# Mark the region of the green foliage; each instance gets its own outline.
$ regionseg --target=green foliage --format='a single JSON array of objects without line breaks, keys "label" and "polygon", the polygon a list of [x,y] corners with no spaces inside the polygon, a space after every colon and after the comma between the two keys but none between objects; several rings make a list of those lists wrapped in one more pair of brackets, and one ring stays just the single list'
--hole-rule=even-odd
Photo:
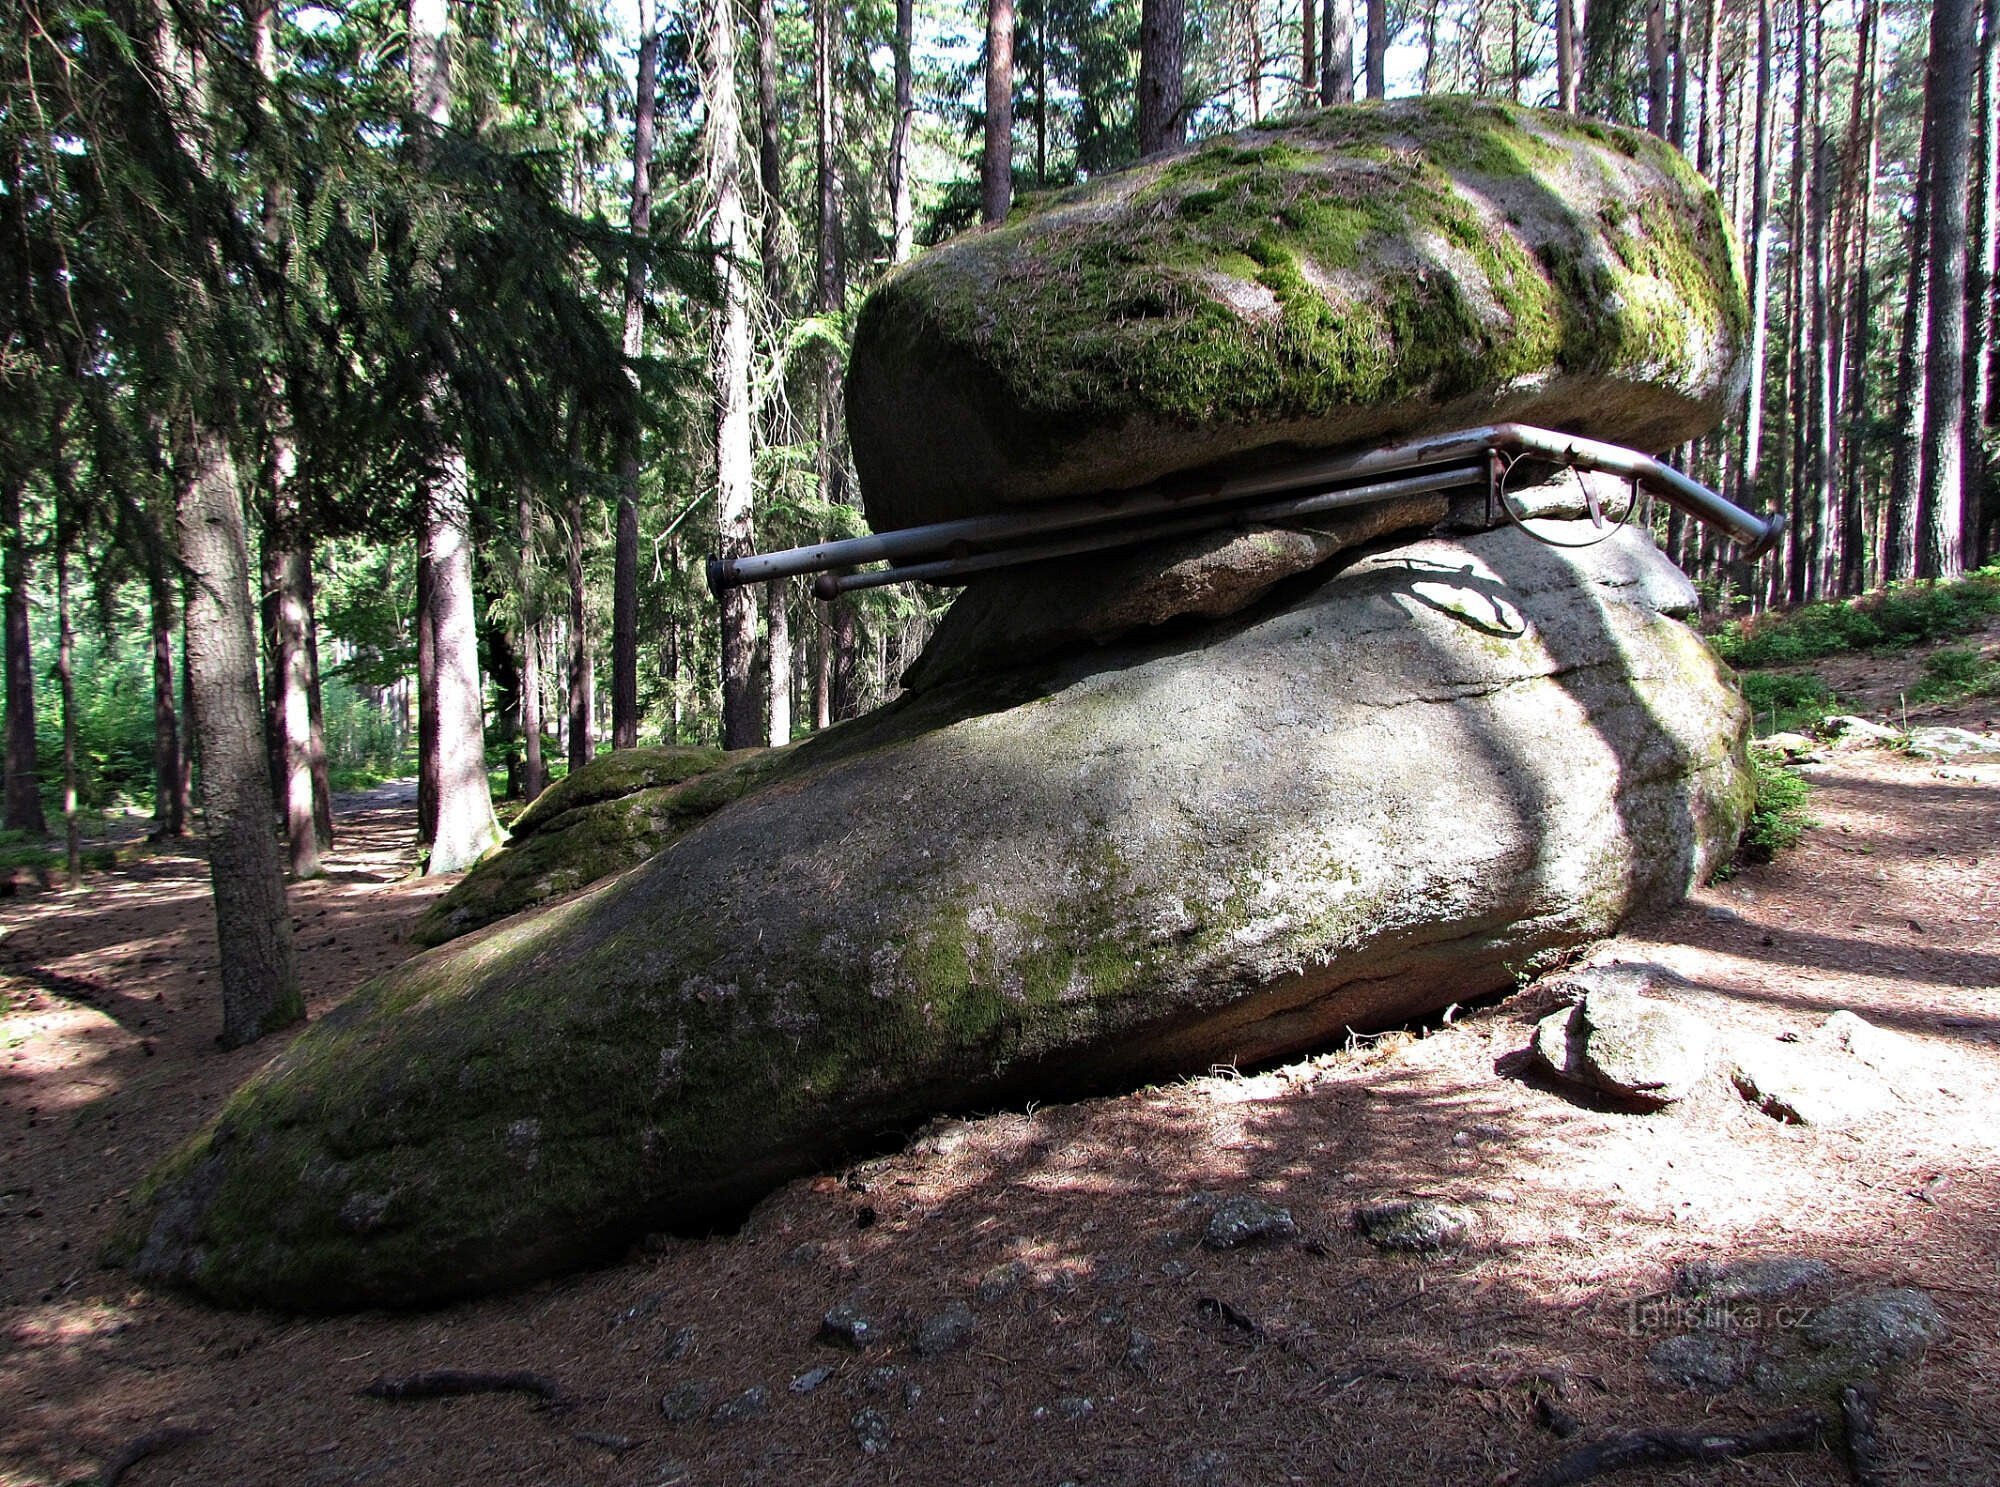
[{"label": "green foliage", "polygon": [[1838,698],[1822,679],[1808,672],[1749,672],[1741,677],[1744,693],[1753,710],[1753,723],[1760,735],[1812,726],[1838,707]]},{"label": "green foliage", "polygon": [[1949,647],[1936,651],[1922,661],[1923,679],[1908,690],[1908,700],[1915,702],[1956,700],[1960,698],[2000,696],[2000,660],[1989,659],[1974,647]]},{"label": "green foliage", "polygon": [[1883,591],[1852,600],[1822,602],[1748,621],[1730,620],[1710,638],[1720,656],[1741,668],[1788,665],[1854,650],[1904,647],[1961,637],[1981,627],[1989,616],[2000,614],[2000,566],[1992,566],[1959,580],[1944,583],[1924,581],[1893,585]]},{"label": "green foliage", "polygon": [[1777,854],[1796,846],[1806,830],[1819,824],[1807,810],[1812,786],[1797,773],[1753,751],[1752,764],[1756,782],[1756,793],[1751,815],[1741,838],[1736,861],[1740,863],[1764,863],[1773,860]]}]

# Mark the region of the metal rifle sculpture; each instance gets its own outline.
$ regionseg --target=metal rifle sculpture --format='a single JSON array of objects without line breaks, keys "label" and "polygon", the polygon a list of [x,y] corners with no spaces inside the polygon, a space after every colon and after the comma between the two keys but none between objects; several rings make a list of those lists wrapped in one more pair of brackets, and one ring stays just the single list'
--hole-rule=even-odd
[{"label": "metal rifle sculpture", "polygon": [[[1213,530],[1275,524],[1411,495],[1484,485],[1490,523],[1525,520],[1508,499],[1505,484],[1509,469],[1521,461],[1623,477],[1694,519],[1721,529],[1753,560],[1773,549],[1785,531],[1785,517],[1757,517],[1653,457],[1619,446],[1517,423],[1501,423],[1219,479],[1182,478],[1124,492],[960,519],[706,563],[711,591],[815,572],[815,594],[826,600],[850,591],[908,581],[951,584],[997,568]],[[1586,483],[1584,504],[1595,528],[1605,529],[1605,511]],[[854,572],[876,561],[887,567]]]}]

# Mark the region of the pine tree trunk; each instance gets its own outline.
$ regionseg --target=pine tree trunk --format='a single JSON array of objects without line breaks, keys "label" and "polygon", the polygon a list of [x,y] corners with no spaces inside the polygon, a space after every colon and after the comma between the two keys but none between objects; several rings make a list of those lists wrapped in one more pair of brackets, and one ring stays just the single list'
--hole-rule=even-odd
[{"label": "pine tree trunk", "polygon": [[[1386,97],[1386,53],[1388,41],[1387,18],[1387,0],[1366,0],[1366,52],[1365,63],[1367,98],[1382,99]],[[1574,0],[1558,0],[1559,5],[1569,5]]]},{"label": "pine tree trunk", "polygon": [[4,651],[6,691],[5,827],[39,836],[47,833],[47,824],[40,796],[33,696],[33,662],[29,620],[29,577],[21,504],[24,481],[10,473],[0,479],[0,539],[6,542],[4,565]]},{"label": "pine tree trunk", "polygon": [[1738,472],[1737,504],[1753,510],[1758,500],[1758,480],[1761,456],[1768,331],[1770,259],[1769,207],[1773,120],[1771,0],[1757,0],[1756,121],[1753,149],[1748,263],[1751,317],[1750,378],[1743,422]]},{"label": "pine tree trunk", "polygon": [[415,572],[416,596],[415,621],[418,727],[418,847],[427,849],[436,837],[438,805],[439,734],[436,675],[435,630],[430,566],[424,559],[424,543],[420,534]]},{"label": "pine tree trunk", "polygon": [[[637,745],[639,712],[637,696],[639,433],[635,424],[620,460],[614,560],[614,608],[612,646],[612,747],[627,750]],[[657,89],[655,76],[659,39],[653,0],[637,0],[640,43],[637,64],[635,124],[628,223],[635,245],[627,268],[622,349],[629,363],[642,356],[644,347],[644,315],[647,279],[644,246],[650,234],[651,180]]]},{"label": "pine tree trunk", "polygon": [[[816,157],[815,308],[823,315],[835,314],[845,302],[846,285],[842,247],[838,148],[842,120],[839,81],[843,44],[837,7],[827,4],[814,11],[814,69],[816,100]],[[823,500],[830,506],[845,506],[851,501],[842,431],[842,363],[837,354],[829,353],[821,362],[817,404],[818,473]],[[858,642],[857,608],[851,596],[834,599],[829,606],[834,632],[833,717],[844,720],[858,713],[858,695],[853,685]]]},{"label": "pine tree trunk", "polygon": [[1799,61],[1792,91],[1790,186],[1786,244],[1786,362],[1783,397],[1778,404],[1778,448],[1784,463],[1782,488],[1789,493],[1790,518],[1783,592],[1787,603],[1798,604],[1807,597],[1809,529],[1807,449],[1810,395],[1805,370],[1808,356],[1807,261],[1810,255],[1808,202],[1813,188],[1806,125],[1812,70],[1805,16],[1807,0],[1798,0],[1795,51]]},{"label": "pine tree trunk", "polygon": [[65,845],[66,887],[73,892],[82,888],[82,877],[77,768],[77,723],[74,684],[74,637],[68,560],[74,532],[68,530],[69,518],[59,511],[55,559],[57,582],[58,635],[57,673],[60,696],[62,739],[62,780]]},{"label": "pine tree trunk", "polygon": [[1321,78],[1321,101],[1325,104],[1342,104],[1352,102],[1354,93],[1353,62],[1353,0],[1324,0],[1322,33],[1323,59]]},{"label": "pine tree trunk", "polygon": [[329,758],[326,743],[320,667],[317,640],[316,599],[311,553],[308,549],[303,574],[305,633],[305,651],[308,674],[307,700],[308,706],[309,770],[311,777],[316,839],[322,852],[329,851],[335,842]]},{"label": "pine tree trunk", "polygon": [[192,717],[199,734],[201,799],[218,933],[224,1047],[239,1047],[304,1018],[264,751],[245,514],[227,447],[218,432],[198,427],[187,432],[184,447],[189,464],[178,491],[177,528],[181,561],[189,581],[185,628],[187,672],[196,702]]},{"label": "pine tree trunk", "polygon": [[1317,21],[1318,0],[1301,0],[1301,50],[1300,107],[1309,108],[1317,101],[1320,55]]},{"label": "pine tree trunk", "polygon": [[[464,454],[442,437],[444,388],[435,380],[425,390],[422,417],[429,430],[433,464],[420,494],[420,597],[428,600],[432,712],[419,741],[431,751],[434,819],[427,875],[458,872],[474,864],[501,837],[485,769],[482,688],[477,658],[476,618],[472,586],[472,537],[468,474]],[[408,0],[409,58],[415,112],[439,131],[449,123],[452,70],[446,0]]]},{"label": "pine tree trunk", "polygon": [[174,584],[163,554],[155,554],[147,569],[152,654],[154,802],[152,837],[177,838],[185,834],[185,786],[179,716],[176,708],[173,652],[175,624]]},{"label": "pine tree trunk", "polygon": [[1663,0],[1647,0],[1644,24],[1647,62],[1647,130],[1664,139],[1669,134],[1670,84],[1666,20]]},{"label": "pine tree trunk", "polygon": [[534,565],[534,549],[531,500],[524,487],[517,493],[517,511],[521,591],[519,599],[523,633],[523,671],[521,693],[521,725],[524,741],[524,796],[531,802],[547,787],[547,769],[543,752],[544,721],[541,664],[541,622],[531,600],[531,576]]},{"label": "pine tree trunk", "polygon": [[309,696],[311,676],[307,649],[310,624],[307,595],[309,560],[298,547],[287,542],[266,559],[276,583],[273,599],[275,613],[273,671],[277,680],[275,710],[278,724],[279,808],[288,846],[288,866],[295,879],[320,877],[324,870],[320,859],[312,774],[312,737]]},{"label": "pine tree trunk", "polygon": [[2000,0],[1986,0],[1980,42],[1977,148],[1977,188],[1972,195],[1971,250],[1968,258],[1966,292],[1966,403],[1963,463],[1966,493],[1962,542],[1965,567],[1974,569],[1992,554],[1988,533],[1994,494],[1986,475],[1983,442],[1992,409],[1992,369],[1995,285],[2000,281],[2000,126],[2000,48],[1995,33],[2000,30]]},{"label": "pine tree trunk", "polygon": [[589,762],[594,752],[592,732],[593,690],[592,656],[588,642],[584,562],[585,514],[581,494],[574,486],[567,510],[566,573],[568,584],[567,742],[566,753],[568,768],[573,774]]},{"label": "pine tree trunk", "polygon": [[1139,150],[1142,157],[1178,147],[1185,140],[1186,126],[1183,107],[1185,24],[1184,0],[1142,0],[1141,44],[1138,113]]},{"label": "pine tree trunk", "polygon": [[1012,202],[1012,151],[1015,0],[988,0],[987,49],[985,73],[985,115],[981,175],[982,220],[990,224],[1005,220]]},{"label": "pine tree trunk", "polygon": [[1697,133],[1697,168],[1704,177],[1718,185],[1722,180],[1721,124],[1724,96],[1724,74],[1722,56],[1722,42],[1725,23],[1721,0],[1703,0],[1704,46],[1701,105]]},{"label": "pine tree trunk", "polygon": [[1909,262],[1897,363],[1896,422],[1886,518],[1884,578],[1891,581],[1906,580],[1916,575],[1917,501],[1928,385],[1925,346],[1929,316],[1929,215],[1933,133],[1931,109],[1924,110],[1909,246]]},{"label": "pine tree trunk", "polygon": [[[1558,87],[1558,108],[1572,114],[1578,111],[1580,74],[1578,50],[1578,27],[1574,0],[1555,0],[1556,16]],[[1370,96],[1381,96],[1376,90],[1375,73],[1374,11],[1384,0],[1370,0]]]},{"label": "pine tree trunk", "polygon": [[1668,139],[1677,149],[1685,151],[1687,136],[1688,80],[1687,53],[1689,38],[1688,9],[1689,0],[1675,0],[1674,17],[1671,40],[1671,64],[1672,68],[1671,101]]},{"label": "pine tree trunk", "polygon": [[914,227],[911,174],[912,133],[914,117],[912,67],[913,27],[913,0],[896,0],[896,26],[894,46],[894,110],[889,160],[890,184],[892,263],[902,263],[911,256],[914,245]]},{"label": "pine tree trunk", "polygon": [[1972,185],[1972,121],[1978,65],[1976,0],[1936,0],[1931,14],[1929,87],[1937,92],[1930,192],[1930,309],[1926,358],[1927,381],[1919,503],[1920,529],[1919,574],[1929,578],[1955,577],[1963,570],[1962,528],[1966,489],[1966,262],[1968,250],[1968,202]]},{"label": "pine tree trunk", "polygon": [[791,741],[791,699],[792,681],[788,594],[789,579],[772,579],[767,584],[766,610],[768,639],[769,677],[767,707],[769,743],[773,747],[781,747]]},{"label": "pine tree trunk", "polygon": [[[705,18],[707,62],[702,91],[708,114],[704,140],[706,185],[712,210],[710,235],[717,248],[720,308],[715,316],[712,361],[715,402],[718,554],[727,559],[752,552],[753,471],[749,387],[750,356],[749,291],[742,266],[747,256],[748,236],[742,193],[740,149],[741,123],[736,94],[737,31],[732,0],[709,0]],[[754,675],[757,623],[755,588],[743,586],[728,590],[722,602],[722,743],[731,749],[757,745],[762,731]]]}]

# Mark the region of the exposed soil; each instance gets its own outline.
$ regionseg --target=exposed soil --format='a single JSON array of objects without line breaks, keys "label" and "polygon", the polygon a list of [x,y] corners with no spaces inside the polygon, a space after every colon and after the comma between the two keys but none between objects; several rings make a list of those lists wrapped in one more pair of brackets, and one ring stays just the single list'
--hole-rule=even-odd
[{"label": "exposed soil", "polygon": [[[441,1312],[306,1319],[220,1313],[139,1287],[96,1257],[122,1195],[272,1050],[218,1051],[212,924],[198,855],[159,849],[70,896],[45,893],[0,906],[0,1484],[89,1481],[137,1439],[177,1426],[210,1433],[163,1443],[123,1478],[143,1484],[905,1482],[1282,1484],[1331,1482],[1510,1484],[1601,1433],[1667,1425],[1730,1432],[1779,1420],[1784,1406],[1745,1394],[1695,1395],[1648,1376],[1655,1298],[1680,1261],[1810,1254],[1833,1264],[1837,1288],[1922,1285],[1948,1317],[1953,1337],[1884,1391],[1885,1481],[1980,1484],[2000,1477],[2000,770],[1939,769],[1894,753],[1849,752],[1824,767],[1804,845],[1599,948],[1595,959],[1660,960],[1689,979],[1686,1003],[1743,1042],[1803,1036],[1841,1007],[1908,1038],[1918,1054],[1893,1112],[1842,1132],[1783,1125],[1750,1107],[1720,1078],[1683,1106],[1641,1115],[1569,1098],[1522,1072],[1536,990],[1422,1032],[1373,1038],[1271,1071],[1225,1072],[1111,1098],[940,1123],[896,1154],[789,1185],[731,1236],[651,1239],[616,1266]],[[314,1016],[407,952],[396,936],[439,888],[406,880],[413,809],[405,790],[344,800],[331,878],[292,891]],[[1417,1194],[1470,1205],[1480,1226],[1466,1250],[1435,1259],[1379,1254],[1352,1231],[1356,1204]],[[560,1386],[568,1408],[519,1392],[390,1404],[358,1392],[375,1378],[441,1368],[533,1371]],[[1834,1484],[1850,1477],[1835,1451],[1811,1450],[1621,1476],[1620,1481]],[[1270,1247],[1214,1253],[1197,1242],[1216,1197],[1244,1192],[1289,1206],[1302,1237]],[[886,1330],[864,1354],[815,1342],[823,1313],[854,1300]],[[958,1300],[971,1308],[970,1346],[922,1357],[910,1329]],[[766,1401],[718,1423],[711,1408],[760,1385]],[[1987,729],[2000,708],[1975,703],[1939,718]],[[670,1396],[697,1416],[676,1425],[661,1410]]]}]

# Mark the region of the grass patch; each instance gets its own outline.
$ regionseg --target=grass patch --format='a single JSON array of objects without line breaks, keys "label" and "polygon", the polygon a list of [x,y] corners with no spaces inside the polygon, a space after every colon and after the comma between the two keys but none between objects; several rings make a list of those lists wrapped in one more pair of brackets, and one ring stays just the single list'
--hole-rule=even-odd
[{"label": "grass patch", "polygon": [[2000,565],[1993,565],[1954,581],[1923,581],[1894,585],[1882,591],[1853,600],[1817,602],[1789,612],[1726,623],[1710,637],[1719,655],[1740,669],[1792,665],[1830,655],[1859,650],[1906,647],[1959,638],[1980,629],[1989,617],[2000,613]]}]

